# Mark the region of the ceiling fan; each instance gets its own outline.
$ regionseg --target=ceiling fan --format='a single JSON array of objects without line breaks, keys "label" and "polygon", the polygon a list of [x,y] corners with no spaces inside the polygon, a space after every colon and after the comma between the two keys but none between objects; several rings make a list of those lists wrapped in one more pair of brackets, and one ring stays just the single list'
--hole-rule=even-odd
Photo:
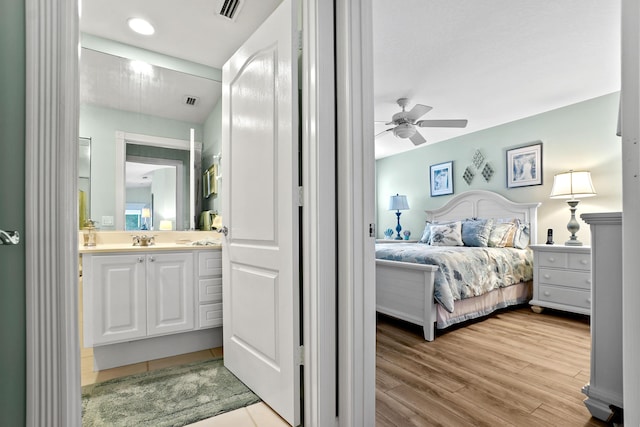
[{"label": "ceiling fan", "polygon": [[414,145],[419,145],[427,141],[418,131],[416,127],[441,127],[464,128],[468,122],[466,119],[440,120],[417,120],[432,109],[432,107],[420,104],[416,104],[410,111],[404,111],[408,103],[408,98],[401,98],[396,101],[403,110],[393,115],[391,121],[385,124],[395,126],[375,135],[377,137],[391,131],[396,137],[405,139],[409,138]]}]

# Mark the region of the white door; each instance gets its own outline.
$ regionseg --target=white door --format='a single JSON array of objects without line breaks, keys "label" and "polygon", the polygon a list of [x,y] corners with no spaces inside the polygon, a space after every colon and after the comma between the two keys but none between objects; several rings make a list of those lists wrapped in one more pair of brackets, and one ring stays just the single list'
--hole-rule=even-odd
[{"label": "white door", "polygon": [[297,355],[300,344],[298,210],[298,120],[297,75],[297,41],[295,1],[285,0],[267,20],[223,66],[222,144],[222,218],[229,231],[223,246],[223,317],[225,366],[292,425],[300,424],[300,369]]}]

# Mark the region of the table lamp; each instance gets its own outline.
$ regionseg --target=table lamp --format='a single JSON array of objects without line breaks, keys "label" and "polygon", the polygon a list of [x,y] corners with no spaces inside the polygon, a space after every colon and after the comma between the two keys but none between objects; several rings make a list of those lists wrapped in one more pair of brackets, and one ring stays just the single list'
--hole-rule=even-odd
[{"label": "table lamp", "polygon": [[397,235],[394,240],[402,240],[401,232],[402,228],[400,224],[400,220],[401,210],[408,210],[409,207],[406,195],[402,195],[396,194],[395,196],[391,196],[390,198],[388,210],[396,210],[397,220],[397,225],[396,227]]},{"label": "table lamp", "polygon": [[141,216],[143,219],[143,224],[141,228],[143,230],[149,230],[148,219],[149,218],[151,217],[151,210],[148,208],[142,208],[142,211]]},{"label": "table lamp", "polygon": [[576,234],[580,227],[575,217],[575,212],[579,202],[576,198],[592,197],[596,195],[590,176],[590,172],[586,171],[571,171],[559,173],[555,175],[550,198],[566,198],[571,212],[571,217],[569,222],[567,228],[571,235],[569,240],[564,243],[568,246],[582,246],[582,242],[578,240]]}]

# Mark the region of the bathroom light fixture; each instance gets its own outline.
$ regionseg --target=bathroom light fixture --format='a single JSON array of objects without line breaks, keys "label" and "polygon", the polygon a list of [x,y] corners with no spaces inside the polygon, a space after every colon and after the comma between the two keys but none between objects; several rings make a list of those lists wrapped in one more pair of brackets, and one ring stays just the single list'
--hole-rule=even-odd
[{"label": "bathroom light fixture", "polygon": [[568,246],[580,246],[583,244],[577,238],[576,233],[581,228],[575,217],[575,213],[579,200],[576,200],[576,197],[582,198],[595,196],[596,193],[591,180],[590,172],[586,171],[571,171],[560,173],[555,175],[550,198],[566,198],[570,208],[571,216],[569,223],[567,224],[567,228],[571,235],[569,240],[564,243]]},{"label": "bathroom light fixture", "polygon": [[141,18],[130,18],[127,22],[130,28],[137,33],[144,35],[150,35],[154,34],[155,30],[153,26],[146,20]]}]

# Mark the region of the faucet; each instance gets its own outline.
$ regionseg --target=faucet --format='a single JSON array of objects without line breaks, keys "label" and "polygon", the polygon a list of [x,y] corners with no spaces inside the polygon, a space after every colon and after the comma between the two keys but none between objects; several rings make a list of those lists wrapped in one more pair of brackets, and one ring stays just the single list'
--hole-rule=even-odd
[{"label": "faucet", "polygon": [[0,230],[0,240],[1,244],[14,245],[20,244],[19,243],[20,237],[18,232],[16,231],[8,231]]}]

